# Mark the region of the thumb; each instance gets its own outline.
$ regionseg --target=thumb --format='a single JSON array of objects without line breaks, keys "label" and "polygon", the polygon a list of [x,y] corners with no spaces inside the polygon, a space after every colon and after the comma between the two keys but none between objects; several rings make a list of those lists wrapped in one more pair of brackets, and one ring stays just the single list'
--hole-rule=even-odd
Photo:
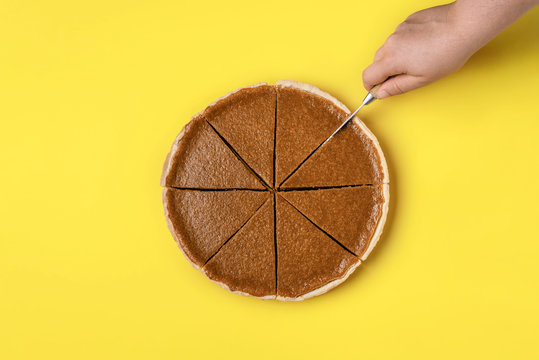
[{"label": "thumb", "polygon": [[377,98],[381,99],[400,94],[410,91],[425,85],[424,81],[419,77],[411,75],[405,74],[395,76],[391,77],[387,80],[381,84],[376,94],[372,94]]}]

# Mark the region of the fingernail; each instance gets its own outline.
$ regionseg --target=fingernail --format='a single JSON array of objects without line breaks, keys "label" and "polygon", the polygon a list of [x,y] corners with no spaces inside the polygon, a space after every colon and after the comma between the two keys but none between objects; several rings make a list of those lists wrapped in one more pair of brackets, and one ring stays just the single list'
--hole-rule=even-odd
[{"label": "fingernail", "polygon": [[377,97],[381,99],[384,98],[388,97],[390,95],[384,90],[382,89],[378,91],[377,96]]}]

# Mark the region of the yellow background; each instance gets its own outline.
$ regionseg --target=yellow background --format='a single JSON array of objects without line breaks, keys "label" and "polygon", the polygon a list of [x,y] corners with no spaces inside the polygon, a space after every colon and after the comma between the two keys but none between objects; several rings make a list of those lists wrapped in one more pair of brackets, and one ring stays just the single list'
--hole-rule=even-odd
[{"label": "yellow background", "polygon": [[408,14],[440,2],[428,1],[158,1],[1,1],[0,8],[0,359],[95,359],[270,358],[384,358],[388,359],[539,358],[539,183],[539,9],[533,10],[470,60],[459,73],[423,89],[372,104],[360,114],[379,139],[389,161],[392,186],[391,212],[381,243],[363,266],[347,282],[326,295],[300,303],[267,302],[227,293],[195,271],[181,255],[166,227],[161,204],[160,174],[163,161],[176,134],[191,116],[228,91],[254,83],[288,78],[315,84],[355,108],[365,95],[360,75],[386,37]]}]

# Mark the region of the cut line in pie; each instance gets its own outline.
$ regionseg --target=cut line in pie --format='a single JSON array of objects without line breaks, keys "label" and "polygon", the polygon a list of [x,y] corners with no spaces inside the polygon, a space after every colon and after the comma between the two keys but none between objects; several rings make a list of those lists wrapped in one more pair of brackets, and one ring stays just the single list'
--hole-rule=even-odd
[{"label": "cut line in pie", "polygon": [[169,228],[180,248],[191,264],[214,282],[233,292],[265,299],[300,300],[322,294],[341,283],[366,259],[380,238],[387,215],[389,198],[389,181],[387,165],[377,139],[357,117],[318,150],[317,148],[346,118],[350,112],[342,103],[314,86],[293,81],[280,81],[275,85],[259,84],[237,90],[219,99],[193,118],[178,135],[165,162],[161,181],[165,214]]}]

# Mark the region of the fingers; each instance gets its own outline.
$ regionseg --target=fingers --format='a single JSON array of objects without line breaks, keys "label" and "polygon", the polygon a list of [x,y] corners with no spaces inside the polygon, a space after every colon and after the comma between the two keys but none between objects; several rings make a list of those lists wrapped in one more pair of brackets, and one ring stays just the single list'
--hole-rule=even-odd
[{"label": "fingers", "polygon": [[373,59],[373,63],[374,62],[380,61],[383,58],[385,54],[384,47],[382,46],[377,50]]},{"label": "fingers", "polygon": [[400,94],[407,92],[426,85],[426,83],[421,77],[410,75],[405,74],[401,74],[393,77],[384,82],[380,87],[375,95],[377,98],[381,99]]},{"label": "fingers", "polygon": [[383,82],[388,78],[392,76],[396,75],[402,72],[399,68],[398,64],[392,61],[388,61],[387,58],[383,58],[368,66],[363,72],[363,83],[366,90],[368,91],[374,86]]}]

